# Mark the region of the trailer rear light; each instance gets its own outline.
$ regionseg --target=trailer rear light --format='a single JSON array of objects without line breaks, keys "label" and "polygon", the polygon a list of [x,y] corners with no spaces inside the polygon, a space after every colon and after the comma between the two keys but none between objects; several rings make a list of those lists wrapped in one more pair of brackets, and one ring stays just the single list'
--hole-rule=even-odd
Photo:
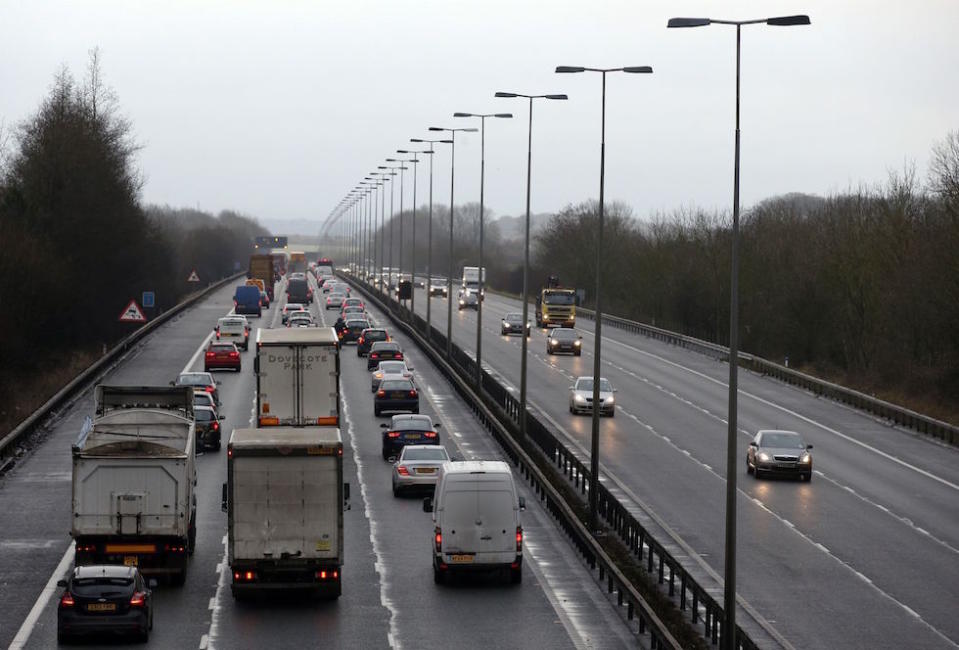
[{"label": "trailer rear light", "polygon": [[227,454],[228,458],[232,458],[233,456],[233,450],[232,445],[229,445],[228,447]]},{"label": "trailer rear light", "polygon": [[401,432],[397,431],[389,431],[387,434],[389,438],[398,438]]},{"label": "trailer rear light", "polygon": [[441,552],[442,548],[442,533],[440,527],[436,527],[435,530],[434,540],[435,548],[436,552]]},{"label": "trailer rear light", "polygon": [[317,418],[317,424],[321,426],[338,426],[338,416],[325,416]]},{"label": "trailer rear light", "polygon": [[397,472],[402,476],[410,476],[410,474],[409,469],[405,466],[401,465],[397,465]]},{"label": "trailer rear light", "polygon": [[438,434],[434,431],[428,431],[430,432],[425,432],[424,435],[427,438],[436,438]]},{"label": "trailer rear light", "polygon": [[145,607],[145,593],[141,592],[134,592],[130,600],[130,607]]},{"label": "trailer rear light", "polygon": [[274,416],[269,416],[265,417],[259,417],[259,426],[278,426],[280,423],[278,417]]},{"label": "trailer rear light", "polygon": [[255,581],[257,577],[255,571],[234,571],[233,574],[234,582],[250,582]]},{"label": "trailer rear light", "polygon": [[76,604],[72,596],[69,592],[65,592],[62,596],[59,603],[60,607],[72,607]]},{"label": "trailer rear light", "polygon": [[96,552],[97,548],[95,544],[78,544],[76,547],[76,552],[80,552],[91,553]]},{"label": "trailer rear light", "polygon": [[164,551],[172,553],[183,553],[187,551],[185,545],[165,544],[164,547]]},{"label": "trailer rear light", "polygon": [[383,391],[382,389],[377,392],[377,397],[385,397],[386,394],[384,390]]},{"label": "trailer rear light", "polygon": [[339,576],[338,570],[317,570],[315,574],[316,579],[322,580],[326,580],[330,579],[334,580],[338,580]]},{"label": "trailer rear light", "polygon": [[522,551],[523,535],[522,527],[517,525],[516,532],[516,551],[518,552]]}]

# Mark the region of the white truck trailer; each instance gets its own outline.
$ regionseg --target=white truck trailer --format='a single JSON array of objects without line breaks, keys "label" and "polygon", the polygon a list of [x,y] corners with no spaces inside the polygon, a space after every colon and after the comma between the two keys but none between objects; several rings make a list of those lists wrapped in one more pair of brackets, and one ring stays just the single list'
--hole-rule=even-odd
[{"label": "white truck trailer", "polygon": [[[482,268],[482,275],[480,267],[464,266],[463,270],[461,292],[479,294],[481,299],[485,298],[485,284],[486,280],[485,273],[485,267]],[[481,274],[484,288],[480,291]]]},{"label": "white truck trailer", "polygon": [[339,426],[339,369],[338,340],[333,328],[290,328],[262,329],[257,334],[255,362],[257,415],[258,426]]},{"label": "white truck trailer", "polygon": [[339,429],[332,427],[269,427],[234,430],[229,443],[227,457],[227,483],[223,485],[223,507],[228,516],[228,558],[232,579],[231,589],[234,597],[281,590],[304,590],[335,598],[341,594],[342,567],[344,559],[343,528],[343,509],[349,507],[349,484],[343,481],[343,448]]},{"label": "white truck trailer", "polygon": [[136,566],[146,575],[169,575],[174,584],[183,584],[187,570],[187,556],[193,552],[196,535],[196,501],[195,430],[192,387],[124,387],[99,385],[95,390],[95,411],[92,419],[88,417],[77,441],[72,448],[72,535],[75,541],[75,565],[118,564]]}]

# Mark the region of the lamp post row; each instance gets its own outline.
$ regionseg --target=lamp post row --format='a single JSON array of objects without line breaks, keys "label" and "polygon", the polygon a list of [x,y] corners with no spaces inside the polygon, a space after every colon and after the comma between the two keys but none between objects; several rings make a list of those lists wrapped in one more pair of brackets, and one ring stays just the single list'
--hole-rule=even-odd
[{"label": "lamp post row", "polygon": [[[738,265],[740,206],[740,118],[741,30],[744,25],[795,26],[812,24],[806,14],[761,19],[738,21],[704,18],[671,18],[667,24],[667,28],[688,28],[719,24],[736,26],[736,54],[733,211],[731,258],[727,440],[725,514],[724,605],[721,646],[725,650],[734,650],[737,646],[736,619],[736,516],[737,480],[738,350],[739,328]],[[617,68],[593,68],[581,66],[557,66],[555,73],[597,72],[601,74],[600,178],[595,276],[595,330],[589,500],[591,529],[598,530],[599,427],[601,376],[602,287],[603,273],[602,255],[605,209],[605,138],[606,74],[613,72],[648,74],[653,72],[650,66],[633,66]],[[528,321],[529,295],[529,246],[532,152],[533,99],[566,100],[566,94],[533,95],[511,92],[496,92],[494,96],[500,98],[520,98],[528,100],[527,188],[524,234],[523,299],[523,327]],[[479,280],[477,302],[476,386],[482,390],[481,349],[482,299],[485,280],[483,270],[483,237],[485,165],[485,118],[490,117],[513,117],[509,114],[477,114],[456,112],[453,117],[478,117],[481,121],[481,144]],[[478,130],[430,127],[430,131],[445,131],[451,134],[451,140],[436,141],[413,139],[412,142],[429,142],[432,155],[434,141],[451,144],[451,172],[447,338],[447,359],[451,356],[452,334],[452,301],[455,147],[456,132]],[[522,336],[520,405],[520,435],[525,438],[527,430],[527,370],[528,336]],[[429,241],[427,268],[427,334],[430,329],[430,300],[429,281],[432,275],[432,159],[431,155]],[[350,209],[341,203],[326,220],[331,224]],[[415,262],[410,275],[415,281]]]}]

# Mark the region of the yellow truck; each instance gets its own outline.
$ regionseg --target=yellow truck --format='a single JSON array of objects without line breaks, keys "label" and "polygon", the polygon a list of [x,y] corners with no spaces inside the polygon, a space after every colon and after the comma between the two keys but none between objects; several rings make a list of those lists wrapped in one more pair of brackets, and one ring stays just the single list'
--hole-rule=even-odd
[{"label": "yellow truck", "polygon": [[541,328],[554,326],[575,327],[575,318],[576,290],[572,288],[564,288],[559,286],[558,278],[551,276],[536,298],[535,319],[537,326]]}]

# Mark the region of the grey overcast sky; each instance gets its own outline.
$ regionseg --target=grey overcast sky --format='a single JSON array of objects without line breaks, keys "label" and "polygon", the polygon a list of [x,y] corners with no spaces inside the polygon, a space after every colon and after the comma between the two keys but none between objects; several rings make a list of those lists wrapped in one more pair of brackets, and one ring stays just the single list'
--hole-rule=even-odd
[{"label": "grey overcast sky", "polygon": [[[599,75],[556,75],[555,65],[615,66],[652,65],[654,75],[610,75],[607,96],[607,198],[626,201],[639,217],[685,205],[727,209],[731,201],[734,103],[735,29],[728,26],[666,30],[671,15],[740,19],[799,13],[811,15],[812,26],[781,28],[758,25],[743,29],[742,146],[743,202],[748,205],[767,196],[794,191],[824,194],[886,180],[889,171],[914,162],[923,178],[932,144],[959,127],[959,0],[680,1],[458,0],[232,1],[2,1],[0,5],[0,116],[8,129],[34,112],[61,64],[82,77],[90,48],[101,47],[104,73],[142,145],[143,200],[215,211],[228,207],[269,219],[323,219],[351,187],[412,137],[428,137],[426,126],[471,126],[451,113],[512,111],[516,119],[487,123],[487,204],[498,215],[519,215],[524,207],[527,111],[524,101],[492,98],[496,90],[531,93],[566,92],[571,101],[536,103],[533,126],[533,212],[551,211],[598,195],[600,88]],[[456,203],[478,200],[480,139],[470,134],[457,138]],[[436,201],[449,202],[449,153],[436,154]],[[425,199],[425,165],[421,165],[419,193]]]}]

